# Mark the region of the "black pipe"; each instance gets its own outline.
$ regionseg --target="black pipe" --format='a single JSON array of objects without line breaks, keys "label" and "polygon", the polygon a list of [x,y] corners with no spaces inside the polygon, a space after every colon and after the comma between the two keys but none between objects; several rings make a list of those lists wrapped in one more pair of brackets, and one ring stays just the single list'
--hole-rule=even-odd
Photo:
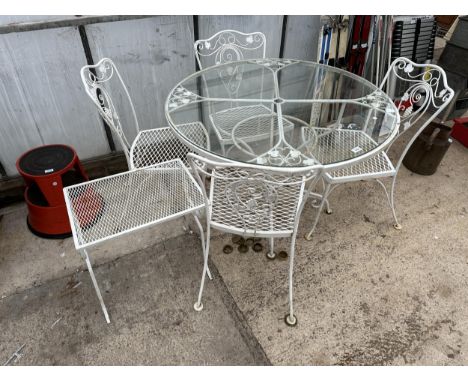
[{"label": "black pipe", "polygon": [[285,42],[285,38],[287,29],[287,26],[288,16],[286,15],[283,16],[282,25],[282,29],[281,40],[280,45],[279,58],[283,58]]}]

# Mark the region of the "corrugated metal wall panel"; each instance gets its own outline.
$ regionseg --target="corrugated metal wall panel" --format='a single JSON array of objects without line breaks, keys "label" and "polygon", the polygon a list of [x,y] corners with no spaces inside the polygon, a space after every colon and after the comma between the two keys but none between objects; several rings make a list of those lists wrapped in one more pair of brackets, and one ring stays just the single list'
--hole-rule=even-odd
[{"label": "corrugated metal wall panel", "polygon": [[47,30],[0,35],[0,90],[2,94],[0,101],[0,160],[9,176],[16,174],[15,161],[20,154],[33,147],[41,144],[60,143],[73,145],[82,159],[107,153],[109,150],[101,122],[92,104],[86,98],[79,76],[80,67],[86,63],[81,42],[77,28],[59,28]]},{"label": "corrugated metal wall panel", "polygon": [[291,58],[310,61],[316,61],[319,36],[321,27],[320,16],[318,15],[313,15],[311,16],[288,16],[284,45],[284,49],[283,56],[287,58]]},{"label": "corrugated metal wall panel", "polygon": [[[168,125],[164,113],[164,105],[166,98],[173,86],[182,79],[195,71],[195,58],[193,52],[193,16],[160,16],[148,19],[106,23],[86,26],[88,37],[93,58],[96,63],[103,57],[109,57],[114,61],[119,70],[128,89],[135,107],[141,130]],[[132,127],[126,133],[132,141],[136,133]]]},{"label": "corrugated metal wall panel", "polygon": [[[9,175],[16,175],[15,161],[20,154],[37,145],[60,142],[74,146],[82,159],[109,153],[109,147],[101,121],[93,105],[84,92],[79,76],[79,69],[87,63],[77,26],[0,35],[0,160]],[[120,70],[134,101],[141,129],[167,125],[164,113],[164,102],[171,88],[182,79],[195,71],[193,16],[157,16],[147,19],[120,21],[85,25],[94,62],[105,56],[112,58]],[[223,29],[234,29],[245,32],[262,31],[267,37],[267,57],[279,57],[283,22],[283,16],[198,16],[198,38],[206,38]],[[285,36],[283,57],[315,60],[318,38],[319,16],[289,16]],[[64,16],[0,16],[0,24],[56,19]],[[135,131],[130,129],[128,138],[133,139]]]}]

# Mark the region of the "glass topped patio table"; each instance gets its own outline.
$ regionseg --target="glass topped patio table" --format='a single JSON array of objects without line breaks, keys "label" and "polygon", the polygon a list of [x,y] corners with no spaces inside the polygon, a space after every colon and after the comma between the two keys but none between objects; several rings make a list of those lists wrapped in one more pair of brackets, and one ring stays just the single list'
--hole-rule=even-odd
[{"label": "glass topped patio table", "polygon": [[[317,63],[290,59],[259,59],[254,60],[229,62],[204,69],[189,76],[180,82],[170,91],[165,104],[166,118],[180,140],[193,150],[210,159],[221,161],[250,163],[279,171],[302,172],[318,163],[331,170],[349,166],[376,154],[385,149],[397,134],[400,118],[395,104],[383,91],[369,81],[343,70]],[[193,137],[193,129],[186,129],[189,124],[205,127],[208,144],[202,148]]]}]

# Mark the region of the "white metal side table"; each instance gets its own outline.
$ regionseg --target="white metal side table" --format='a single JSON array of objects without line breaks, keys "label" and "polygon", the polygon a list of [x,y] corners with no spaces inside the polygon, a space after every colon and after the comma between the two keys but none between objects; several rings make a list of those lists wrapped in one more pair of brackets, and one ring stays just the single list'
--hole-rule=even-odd
[{"label": "white metal side table", "polygon": [[180,217],[189,213],[193,214],[201,233],[202,249],[204,250],[204,240],[203,229],[195,213],[204,208],[204,199],[201,189],[180,159],[170,161],[147,167],[137,169],[64,188],[64,194],[72,230],[75,247],[85,261],[106,320],[109,324],[110,319],[94,274],[87,250],[91,247],[120,236],[126,234]]}]

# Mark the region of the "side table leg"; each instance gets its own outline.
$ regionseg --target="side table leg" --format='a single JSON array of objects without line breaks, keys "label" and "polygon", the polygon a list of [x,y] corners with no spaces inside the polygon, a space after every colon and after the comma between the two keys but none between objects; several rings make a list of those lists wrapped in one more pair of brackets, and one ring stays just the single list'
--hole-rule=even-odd
[{"label": "side table leg", "polygon": [[105,305],[98,285],[94,274],[90,260],[88,254],[86,250],[81,250],[80,253],[83,258],[85,261],[91,278],[98,298],[100,303],[107,323],[109,324],[110,322],[109,316]]}]

